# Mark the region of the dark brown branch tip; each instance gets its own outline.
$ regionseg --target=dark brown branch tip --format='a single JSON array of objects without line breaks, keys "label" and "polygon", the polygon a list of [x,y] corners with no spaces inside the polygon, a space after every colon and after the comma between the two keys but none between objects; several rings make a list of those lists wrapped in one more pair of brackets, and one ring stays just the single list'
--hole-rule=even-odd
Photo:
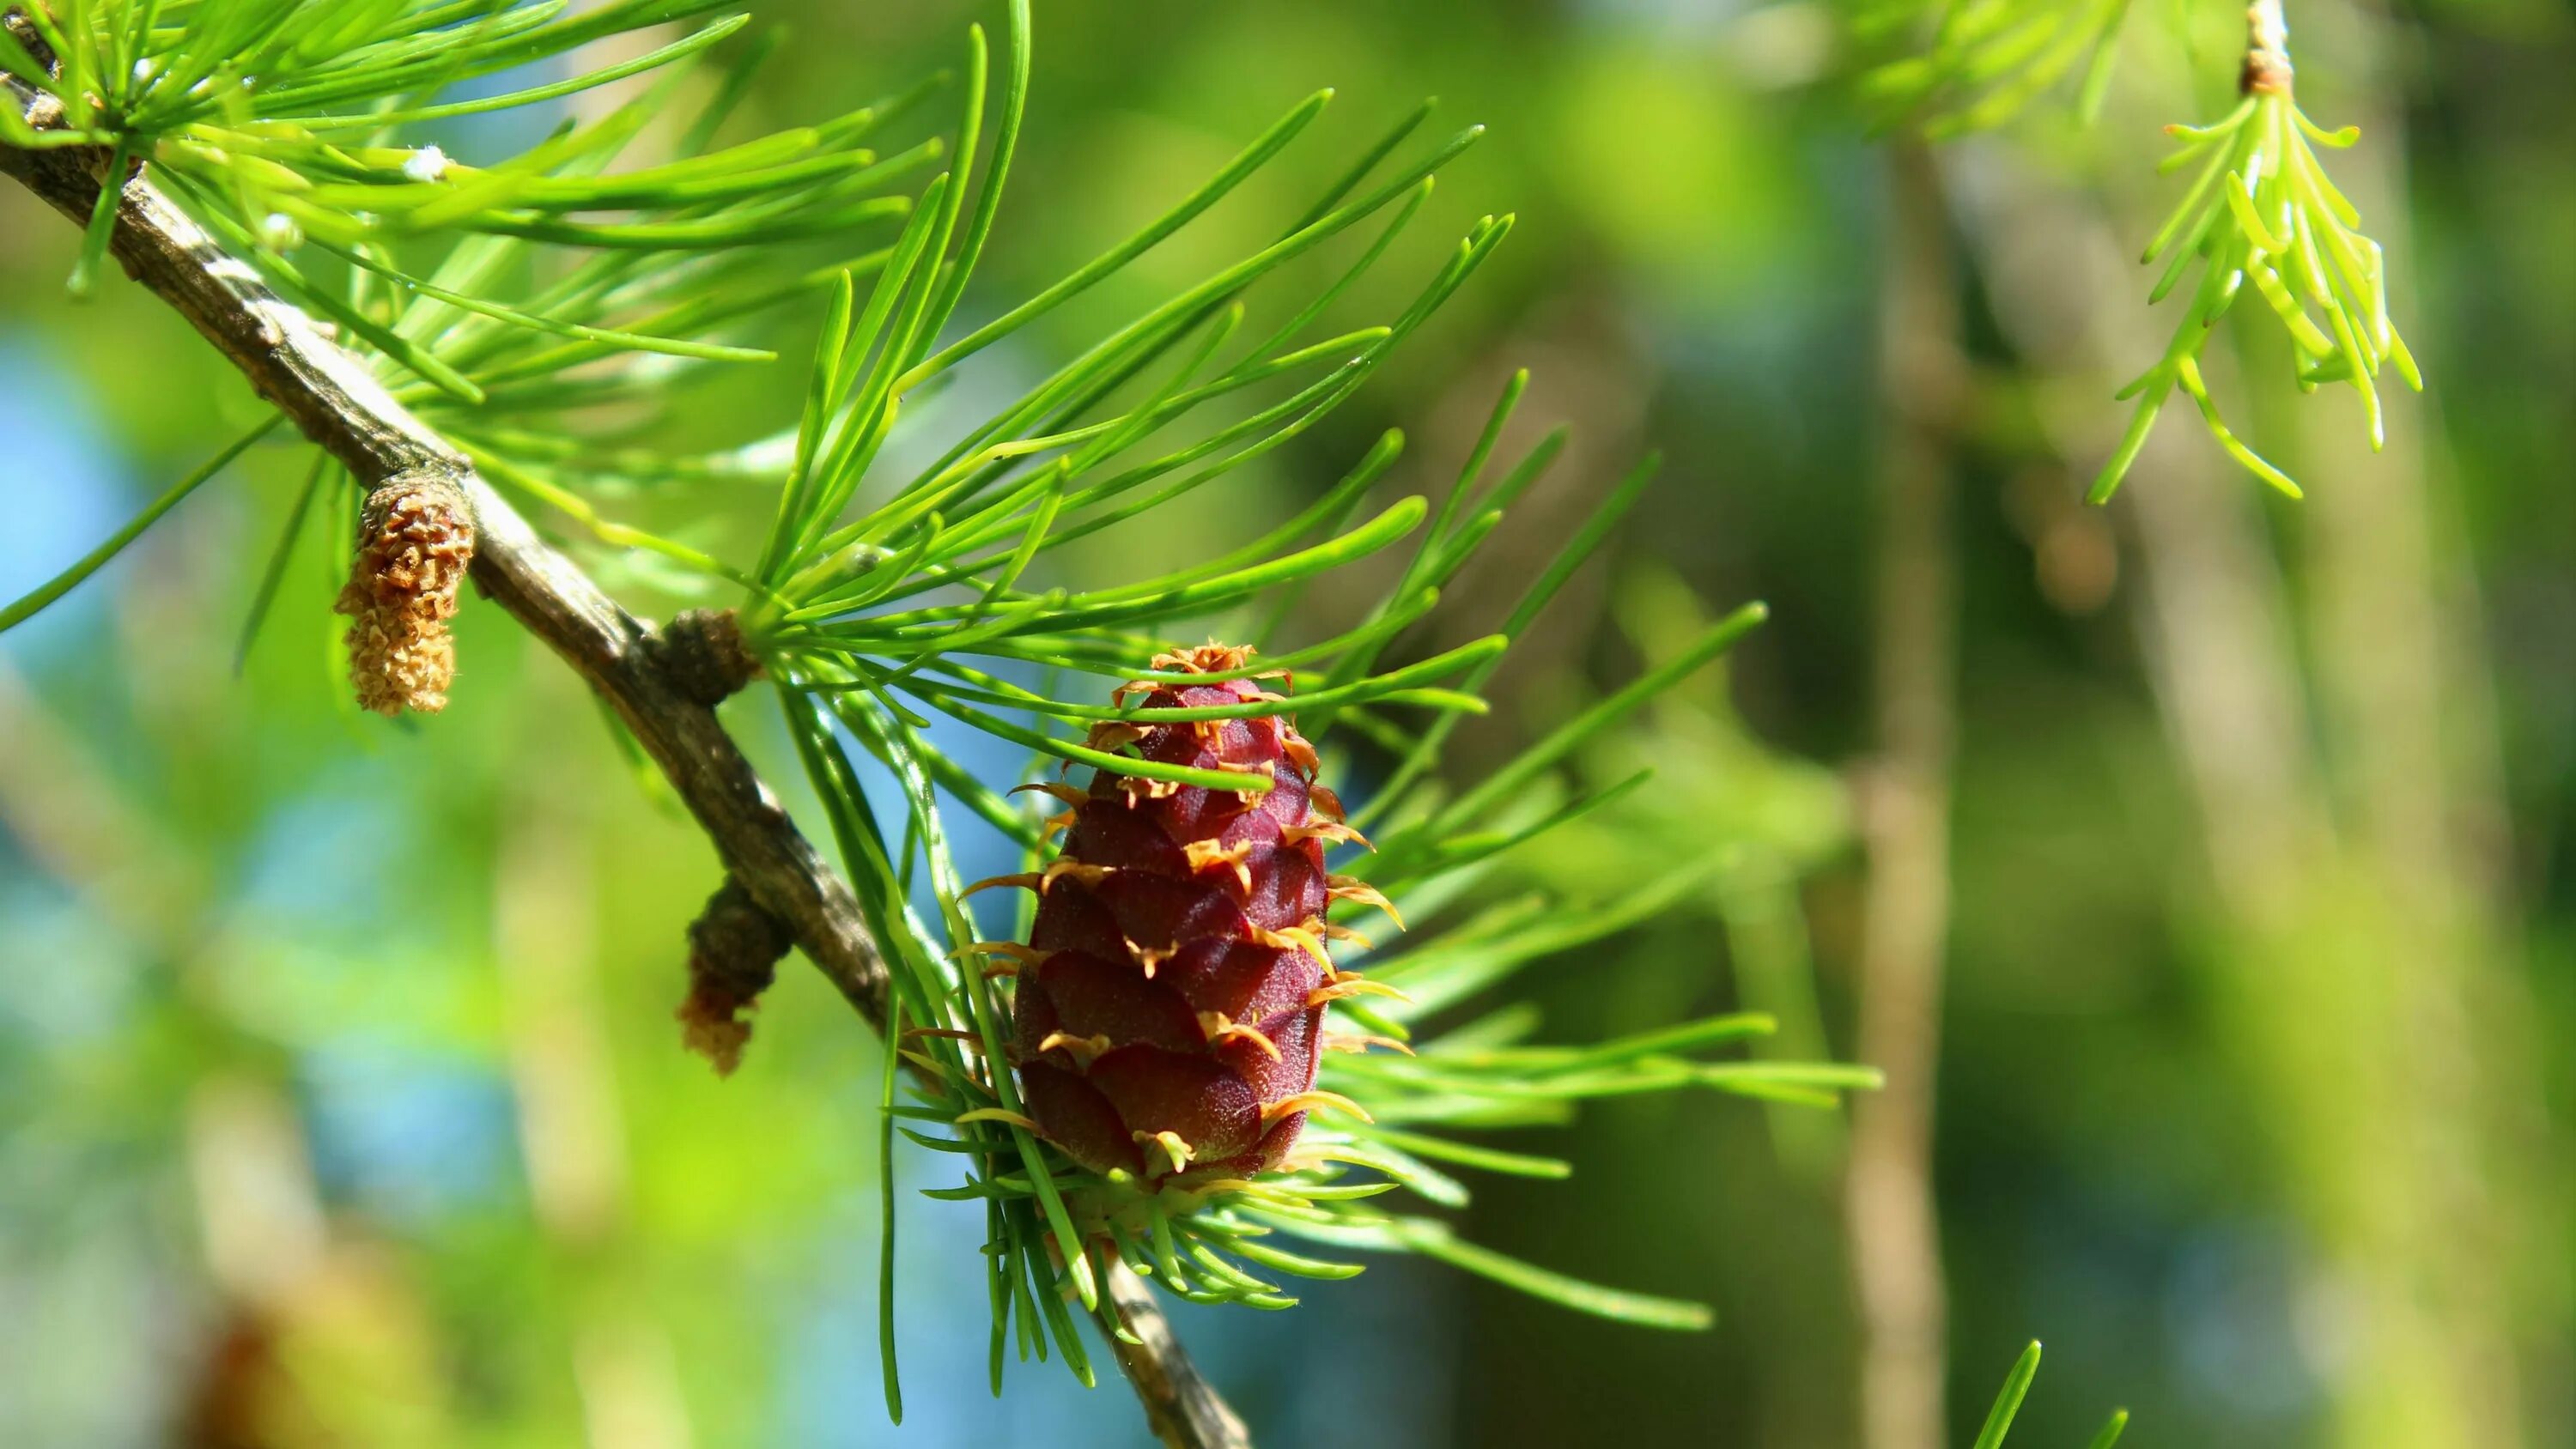
[{"label": "dark brown branch tip", "polygon": [[760,676],[763,665],[745,643],[736,613],[732,609],[686,611],[672,618],[656,635],[655,651],[662,669],[678,689],[701,705],[713,708]]},{"label": "dark brown branch tip", "polygon": [[721,1075],[730,1075],[738,1065],[753,1026],[744,1017],[773,982],[776,964],[794,944],[790,927],[758,904],[739,880],[729,876],[687,931],[692,950],[688,960],[689,992],[676,1013],[687,1049],[707,1058]]},{"label": "dark brown branch tip", "polygon": [[2240,76],[2240,95],[2270,94],[2287,95],[2292,92],[2293,71],[2286,59],[2274,53],[2255,51],[2247,54]]}]

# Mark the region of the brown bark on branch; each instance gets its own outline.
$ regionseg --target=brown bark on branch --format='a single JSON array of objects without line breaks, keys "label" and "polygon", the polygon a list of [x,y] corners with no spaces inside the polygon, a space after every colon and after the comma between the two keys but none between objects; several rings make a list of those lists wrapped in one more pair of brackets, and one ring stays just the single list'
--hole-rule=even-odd
[{"label": "brown bark on branch", "polygon": [[[675,670],[655,631],[614,602],[484,482],[467,459],[398,403],[358,359],[265,285],[150,182],[137,175],[123,186],[109,250],[121,266],[213,343],[263,397],[370,488],[404,473],[447,480],[464,493],[474,513],[478,539],[470,576],[483,594],[502,606],[598,690],[656,763],[716,849],[730,877],[789,929],[797,946],[881,1035],[888,1016],[887,970],[849,888],[800,832],[718,719],[692,671]],[[1118,1307],[1142,1345],[1118,1344],[1118,1356],[1159,1435],[1183,1449],[1226,1449],[1247,1443],[1238,1421],[1190,1365],[1150,1291],[1140,1285]],[[21,150],[0,143],[0,169],[78,225],[94,211],[109,157],[93,147]],[[0,101],[28,114],[36,96],[13,81],[0,82]]]},{"label": "brown bark on branch", "polygon": [[1122,1263],[1112,1263],[1107,1276],[1107,1295],[1135,1342],[1114,1338],[1111,1345],[1143,1408],[1150,1428],[1168,1449],[1252,1449],[1248,1431],[1223,1398],[1200,1376],[1177,1340],[1150,1286]]}]

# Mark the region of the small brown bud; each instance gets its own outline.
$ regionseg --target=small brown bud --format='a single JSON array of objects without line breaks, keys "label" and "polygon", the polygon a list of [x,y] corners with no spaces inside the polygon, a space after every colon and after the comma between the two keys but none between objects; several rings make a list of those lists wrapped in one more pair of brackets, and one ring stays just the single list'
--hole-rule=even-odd
[{"label": "small brown bud", "polygon": [[463,491],[451,480],[427,474],[404,474],[376,488],[365,501],[350,579],[334,608],[353,619],[347,634],[353,685],[362,708],[390,716],[407,708],[427,714],[443,710],[454,673],[454,649],[447,622],[457,611],[459,587],[472,560],[476,535]]},{"label": "small brown bud", "polygon": [[689,990],[677,1012],[686,1048],[710,1060],[720,1075],[731,1075],[753,1030],[745,1016],[774,980],[774,966],[793,945],[790,929],[759,904],[736,878],[729,876],[688,929],[691,952],[688,962]]},{"label": "small brown bud", "polygon": [[682,691],[695,701],[712,708],[759,677],[763,667],[745,641],[735,610],[686,610],[673,618],[656,634],[656,645],[666,670]]}]

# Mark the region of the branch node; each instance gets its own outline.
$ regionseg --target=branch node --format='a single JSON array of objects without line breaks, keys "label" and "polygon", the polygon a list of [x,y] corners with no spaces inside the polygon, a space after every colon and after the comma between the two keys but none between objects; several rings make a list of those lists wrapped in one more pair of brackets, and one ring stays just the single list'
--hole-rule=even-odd
[{"label": "branch node", "polygon": [[666,674],[681,691],[700,704],[713,708],[760,676],[763,666],[746,644],[734,609],[702,610],[680,612],[658,631],[655,651]]},{"label": "branch node", "polygon": [[2292,92],[2293,68],[2288,54],[2286,18],[2280,0],[2252,0],[2247,9],[2248,46],[2240,76],[2240,95],[2273,94],[2287,96]]},{"label": "branch node", "polygon": [[688,962],[689,992],[676,1012],[686,1048],[708,1059],[720,1075],[729,1075],[737,1068],[753,1027],[744,1017],[774,980],[774,967],[794,943],[790,927],[757,903],[739,878],[729,875],[686,932],[692,947]]}]

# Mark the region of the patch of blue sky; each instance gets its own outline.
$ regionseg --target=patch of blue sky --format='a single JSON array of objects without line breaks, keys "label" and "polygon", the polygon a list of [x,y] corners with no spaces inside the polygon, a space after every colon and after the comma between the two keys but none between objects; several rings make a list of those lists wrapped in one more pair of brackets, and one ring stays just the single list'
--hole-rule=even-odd
[{"label": "patch of blue sky", "polygon": [[[0,435],[10,439],[5,490],[10,526],[0,529],[0,601],[15,600],[50,579],[114,532],[146,501],[84,386],[28,333],[0,330]],[[134,566],[130,555],[111,563],[103,573],[0,638],[0,660],[38,667],[81,649],[102,624],[117,572]]]}]

